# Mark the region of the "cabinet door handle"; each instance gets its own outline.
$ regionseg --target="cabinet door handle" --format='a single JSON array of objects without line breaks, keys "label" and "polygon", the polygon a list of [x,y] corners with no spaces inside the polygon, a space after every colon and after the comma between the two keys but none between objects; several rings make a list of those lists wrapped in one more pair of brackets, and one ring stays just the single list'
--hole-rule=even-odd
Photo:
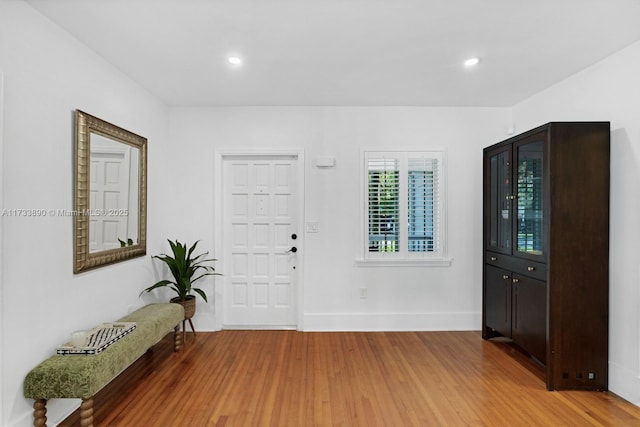
[{"label": "cabinet door handle", "polygon": [[509,279],[510,277],[509,275],[505,274],[501,277],[504,279]]},{"label": "cabinet door handle", "polygon": [[512,281],[512,283],[519,283],[519,279],[515,278],[513,278]]},{"label": "cabinet door handle", "polygon": [[491,256],[490,259],[492,261],[496,261],[497,259],[497,257],[493,256]]},{"label": "cabinet door handle", "polygon": [[531,272],[535,270],[535,267],[531,266],[528,266],[527,269],[527,271]]}]

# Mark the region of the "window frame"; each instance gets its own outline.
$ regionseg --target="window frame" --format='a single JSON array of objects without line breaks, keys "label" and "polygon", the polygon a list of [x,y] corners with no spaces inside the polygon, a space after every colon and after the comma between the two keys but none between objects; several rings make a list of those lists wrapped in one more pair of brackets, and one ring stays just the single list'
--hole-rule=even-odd
[{"label": "window frame", "polygon": [[[418,150],[401,150],[361,149],[360,158],[360,203],[358,253],[356,260],[356,265],[365,267],[372,266],[418,266],[423,267],[451,265],[451,260],[448,256],[447,251],[448,244],[447,237],[447,215],[446,202],[447,198],[446,171],[446,151],[442,149]],[[383,159],[381,158],[398,159],[400,175],[399,182],[400,215],[399,228],[404,231],[400,234],[401,238],[400,243],[402,249],[397,252],[369,252],[369,159]],[[408,202],[409,198],[408,177],[409,172],[408,159],[436,159],[438,163],[437,176],[439,188],[438,207],[439,227],[436,231],[439,235],[439,250],[431,252],[410,252],[407,245],[409,221],[408,216]]]}]

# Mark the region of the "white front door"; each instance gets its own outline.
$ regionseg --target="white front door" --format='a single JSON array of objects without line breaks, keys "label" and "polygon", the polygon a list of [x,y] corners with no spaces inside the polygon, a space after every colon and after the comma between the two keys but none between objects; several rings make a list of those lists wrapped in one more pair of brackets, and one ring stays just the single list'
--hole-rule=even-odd
[{"label": "white front door", "polygon": [[222,160],[222,207],[223,271],[223,313],[222,327],[229,329],[238,328],[293,329],[297,327],[298,305],[296,263],[300,254],[297,249],[300,243],[300,237],[297,214],[299,210],[297,192],[297,155],[269,155],[265,156],[224,156]]}]

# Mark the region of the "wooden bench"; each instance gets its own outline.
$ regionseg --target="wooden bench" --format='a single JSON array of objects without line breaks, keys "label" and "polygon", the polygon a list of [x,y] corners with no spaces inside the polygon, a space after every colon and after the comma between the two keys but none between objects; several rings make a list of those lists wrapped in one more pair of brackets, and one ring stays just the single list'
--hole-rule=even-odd
[{"label": "wooden bench", "polygon": [[162,304],[149,304],[116,321],[117,322],[136,322],[136,328],[100,353],[93,355],[55,355],[46,360],[29,372],[24,381],[24,397],[34,399],[34,426],[39,427],[46,426],[46,400],[57,398],[82,398],[80,410],[81,427],[93,427],[93,396],[101,389],[115,378],[148,350],[170,332],[174,332],[174,351],[178,351],[182,345],[182,337],[179,331],[179,327],[184,318],[184,310],[181,305],[172,303]]}]

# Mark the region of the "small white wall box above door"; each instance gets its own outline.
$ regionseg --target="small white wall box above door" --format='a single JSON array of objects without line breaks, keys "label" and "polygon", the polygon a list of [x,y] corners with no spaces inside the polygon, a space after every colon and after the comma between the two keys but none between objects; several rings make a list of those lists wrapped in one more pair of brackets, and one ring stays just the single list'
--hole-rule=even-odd
[{"label": "small white wall box above door", "polygon": [[335,166],[336,162],[336,161],[335,157],[329,156],[320,156],[315,158],[315,163],[316,167],[321,168],[331,168]]}]

